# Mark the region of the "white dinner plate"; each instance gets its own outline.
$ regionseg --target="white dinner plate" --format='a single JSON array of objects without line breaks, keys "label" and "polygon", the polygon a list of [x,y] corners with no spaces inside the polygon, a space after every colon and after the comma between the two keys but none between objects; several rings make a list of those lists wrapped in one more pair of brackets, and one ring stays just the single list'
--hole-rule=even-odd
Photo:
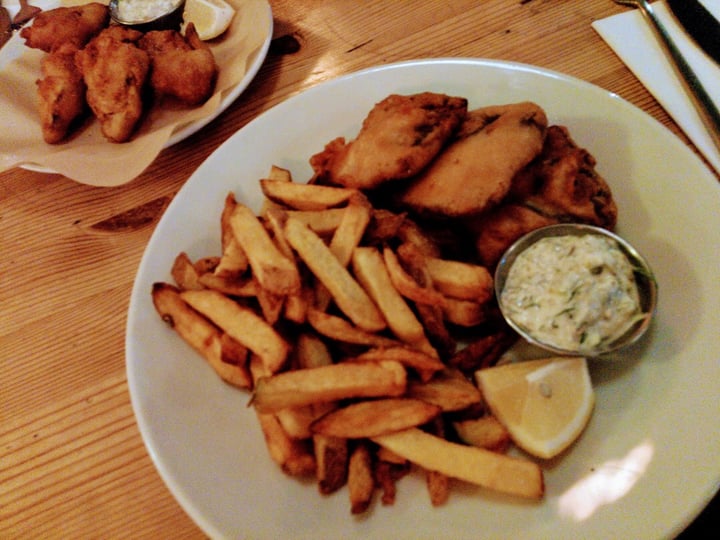
[{"label": "white dinner plate", "polygon": [[[652,539],[677,535],[711,499],[720,481],[720,278],[720,185],[698,158],[678,138],[645,113],[605,90],[571,77],[527,65],[476,59],[435,59],[380,66],[323,83],[272,108],[232,136],[203,163],[181,189],[158,224],[140,264],[130,303],[126,341],[129,390],[142,436],[160,474],[183,508],[209,536],[221,538],[375,538]],[[432,508],[419,473],[400,480],[395,505],[384,507],[377,501],[365,517],[351,517],[346,489],[328,497],[321,496],[313,482],[302,482],[284,475],[269,457],[247,393],[229,387],[160,320],[151,303],[151,283],[170,280],[170,267],[179,250],[194,258],[220,253],[219,218],[226,194],[232,190],[240,200],[259,210],[261,195],[257,182],[273,164],[290,169],[297,180],[307,180],[311,174],[308,158],[336,136],[354,137],[371,106],[391,93],[413,93],[427,90],[467,97],[472,107],[531,99],[544,107],[551,122],[568,126],[575,141],[596,156],[598,170],[610,184],[619,208],[618,232],[636,246],[653,267],[661,289],[657,317],[645,339],[613,362],[589,364],[596,391],[596,408],[585,433],[567,453],[544,465],[547,494],[541,503],[527,503],[455,482],[447,505]]]},{"label": "white dinner plate", "polygon": [[[264,33],[262,45],[247,58],[247,65],[245,73],[238,83],[227,90],[221,98],[219,106],[210,114],[177,128],[162,148],[167,148],[179,142],[192,135],[211,122],[226,110],[244,91],[257,74],[267,55],[272,38],[273,28],[273,20],[271,6],[267,3],[268,17],[267,15],[268,25]],[[20,36],[18,31],[11,38],[0,51],[0,74],[7,64],[22,54],[25,47],[24,40]],[[31,171],[47,173],[55,173],[52,169],[41,165],[30,163],[23,163],[20,167]],[[46,10],[54,8],[60,4],[58,0],[39,0],[30,4]],[[12,16],[17,12],[19,4],[17,1],[3,2]]]}]

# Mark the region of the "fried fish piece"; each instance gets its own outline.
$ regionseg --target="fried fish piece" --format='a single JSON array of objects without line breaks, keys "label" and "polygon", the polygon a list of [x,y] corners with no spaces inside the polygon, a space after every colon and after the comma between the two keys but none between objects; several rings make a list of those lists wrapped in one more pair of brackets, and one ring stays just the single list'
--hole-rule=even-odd
[{"label": "fried fish piece", "polygon": [[136,46],[143,33],[120,25],[108,27],[89,42],[87,46],[76,54],[76,64],[82,72],[87,89],[86,95],[88,104],[100,123],[103,135],[112,142],[123,142],[128,140],[134,131],[143,113],[143,96],[150,66],[150,59],[147,52]]},{"label": "fried fish piece", "polygon": [[501,256],[511,244],[525,234],[541,227],[558,223],[558,219],[544,215],[531,208],[515,203],[500,205],[481,217],[468,220],[469,229],[474,232],[475,244],[478,262],[489,269],[494,269]]},{"label": "fried fish piece", "polygon": [[190,106],[198,105],[207,100],[212,94],[219,70],[210,47],[200,39],[193,24],[189,22],[185,31],[185,36],[174,30],[151,31],[145,34],[138,45],[150,55],[152,66],[150,78],[150,84],[157,97],[171,96]]},{"label": "fried fish piece", "polygon": [[42,78],[38,79],[37,84],[39,100],[38,108],[43,137],[48,144],[55,144],[61,142],[67,135],[73,123],[82,116],[86,109],[85,98],[85,86],[81,72],[76,66],[74,60],[77,49],[73,44],[66,43],[43,57],[41,65]]},{"label": "fried fish piece", "polygon": [[510,189],[513,177],[539,154],[542,148],[547,126],[547,117],[540,106],[530,101],[477,109],[469,112],[457,135],[435,160],[399,193],[398,202],[418,213],[455,217],[477,215],[496,205],[504,199]]},{"label": "fried fish piece", "polygon": [[578,221],[610,229],[615,227],[618,210],[607,182],[595,171],[596,160],[587,150],[579,147],[571,137],[568,129],[564,126],[553,125],[548,128],[542,152],[530,165],[521,171],[513,181],[510,197],[517,200],[545,215],[554,216],[566,221]]},{"label": "fried fish piece", "polygon": [[98,2],[93,2],[88,4],[69,7],[60,7],[39,13],[35,18],[32,25],[22,29],[20,33],[27,46],[49,52],[65,44],[70,44],[80,49],[91,39],[107,26],[110,18],[108,6]]},{"label": "fried fish piece", "polygon": [[459,126],[467,111],[467,99],[429,92],[411,95],[392,94],[375,105],[364,120],[361,130],[354,140],[346,142],[344,138],[338,138],[328,143],[323,151],[311,157],[310,162],[315,172],[317,182],[337,184],[360,189],[371,189],[389,180],[404,179],[415,175],[430,163]]},{"label": "fried fish piece", "polygon": [[522,169],[513,179],[510,191],[501,205],[477,218],[466,221],[476,236],[476,251],[481,263],[491,268],[495,266],[506,249],[521,236],[543,226],[563,222],[582,222],[611,229],[615,227],[618,211],[609,186],[595,169],[596,160],[587,150],[578,147],[571,137],[568,129],[563,126],[552,125],[548,127],[542,151],[530,164]]}]

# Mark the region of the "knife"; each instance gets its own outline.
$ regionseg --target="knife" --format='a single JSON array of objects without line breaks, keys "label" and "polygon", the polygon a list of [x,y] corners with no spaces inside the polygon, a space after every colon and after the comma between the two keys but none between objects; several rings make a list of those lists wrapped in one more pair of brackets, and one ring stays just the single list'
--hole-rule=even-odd
[{"label": "knife", "polygon": [[656,14],[652,6],[648,0],[613,0],[617,3],[639,9],[642,15],[650,25],[681,80],[685,85],[686,92],[700,116],[714,145],[720,151],[720,111],[692,68],[679,49],[665,26]]},{"label": "knife", "polygon": [[707,54],[717,62],[720,63],[720,22],[697,0],[666,0],[676,18],[692,38],[703,50]]}]

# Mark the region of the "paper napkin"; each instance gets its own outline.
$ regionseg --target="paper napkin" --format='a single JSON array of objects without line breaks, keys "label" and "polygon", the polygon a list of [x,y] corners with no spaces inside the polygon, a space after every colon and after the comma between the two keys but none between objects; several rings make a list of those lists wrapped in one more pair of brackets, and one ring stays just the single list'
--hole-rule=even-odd
[{"label": "paper napkin", "polygon": [[[652,29],[639,10],[629,11],[596,21],[592,26],[665,109],[714,168],[720,175],[720,151],[714,145],[699,115],[688,96],[680,79]],[[682,27],[664,2],[658,1],[651,4],[654,10],[716,104],[720,109],[720,66],[702,51]],[[720,2],[706,2],[702,4],[720,20]]]}]

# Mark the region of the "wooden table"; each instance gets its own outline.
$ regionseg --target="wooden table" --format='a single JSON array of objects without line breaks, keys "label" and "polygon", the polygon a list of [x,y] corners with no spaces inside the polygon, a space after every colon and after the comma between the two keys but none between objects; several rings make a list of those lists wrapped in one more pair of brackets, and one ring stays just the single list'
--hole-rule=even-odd
[{"label": "wooden table", "polygon": [[[584,79],[619,95],[653,116],[687,142],[668,115],[590,27],[593,21],[624,10],[609,0],[454,0],[450,2],[424,1],[272,0],[275,29],[270,53],[249,89],[224,114],[192,137],[162,152],[156,161],[137,179],[119,188],[93,188],[59,176],[14,169],[0,174],[0,456],[0,537],[195,538],[204,536],[170,494],[155,469],[141,439],[130,404],[125,371],[124,332],[130,291],[141,255],[163,210],[191,174],[220,144],[257,115],[293,95],[336,76],[378,64],[423,57],[466,56],[510,60],[538,65]],[[698,520],[717,524],[718,505],[716,500]]]}]

